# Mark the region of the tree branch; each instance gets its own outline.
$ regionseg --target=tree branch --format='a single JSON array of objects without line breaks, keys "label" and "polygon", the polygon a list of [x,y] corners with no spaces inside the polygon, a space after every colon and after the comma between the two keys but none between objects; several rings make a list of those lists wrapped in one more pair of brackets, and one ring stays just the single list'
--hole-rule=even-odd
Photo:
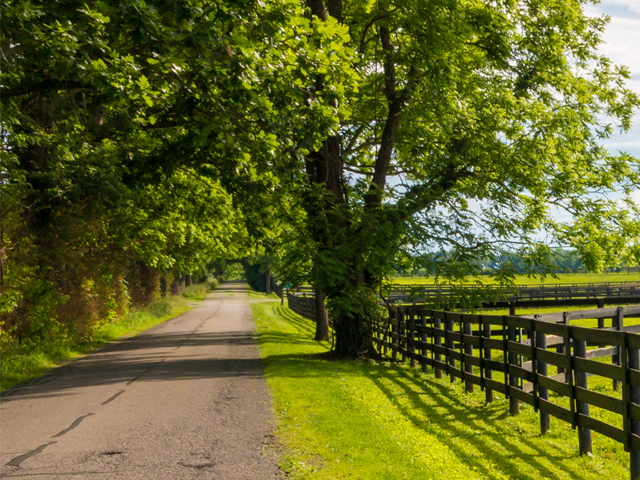
[{"label": "tree branch", "polygon": [[22,86],[9,89],[2,89],[0,93],[2,98],[8,98],[25,95],[32,93],[50,90],[61,90],[84,89],[95,89],[92,85],[87,84],[83,82],[75,81],[45,80],[29,86]]}]

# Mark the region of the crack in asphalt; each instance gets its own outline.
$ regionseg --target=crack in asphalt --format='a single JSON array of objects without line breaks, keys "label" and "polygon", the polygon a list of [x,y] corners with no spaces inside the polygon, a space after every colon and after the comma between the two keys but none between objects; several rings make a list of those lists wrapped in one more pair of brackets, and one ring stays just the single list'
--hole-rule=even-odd
[{"label": "crack in asphalt", "polygon": [[151,365],[140,374],[127,382],[126,385],[130,385],[148,373],[156,367],[166,361],[166,358],[165,358]]}]

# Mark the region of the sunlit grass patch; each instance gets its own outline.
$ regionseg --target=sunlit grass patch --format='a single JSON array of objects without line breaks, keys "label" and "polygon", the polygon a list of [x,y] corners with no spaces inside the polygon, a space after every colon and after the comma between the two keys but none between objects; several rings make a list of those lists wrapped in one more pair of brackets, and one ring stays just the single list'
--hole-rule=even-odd
[{"label": "sunlit grass patch", "polygon": [[[628,479],[628,457],[621,444],[594,433],[594,458],[579,457],[577,433],[569,425],[553,418],[551,431],[544,436],[540,435],[538,414],[529,406],[522,404],[520,416],[508,417],[509,402],[496,393],[496,400],[488,406],[484,404],[484,393],[478,389],[469,394],[464,393],[461,381],[451,384],[447,378],[435,379],[432,369],[427,375],[408,367],[370,361],[331,361],[326,357],[331,344],[313,341],[314,323],[270,302],[252,304],[267,378],[272,395],[278,426],[277,434],[287,451],[280,466],[293,478],[335,479],[348,478],[379,479],[600,479],[603,475],[610,479]],[[610,382],[599,385],[592,384],[614,397]],[[594,415],[607,421],[606,412],[594,411]]]},{"label": "sunlit grass patch", "polygon": [[247,290],[247,295],[249,299],[261,299],[265,300],[269,299],[276,300],[280,300],[280,298],[275,292],[271,292],[268,296],[265,292],[258,292],[254,290],[250,287],[248,287]]}]

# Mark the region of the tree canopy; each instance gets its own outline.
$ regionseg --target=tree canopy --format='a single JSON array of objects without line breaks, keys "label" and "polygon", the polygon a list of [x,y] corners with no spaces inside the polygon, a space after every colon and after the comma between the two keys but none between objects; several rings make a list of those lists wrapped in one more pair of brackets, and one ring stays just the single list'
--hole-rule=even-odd
[{"label": "tree canopy", "polygon": [[[3,10],[2,49],[2,96],[3,320],[28,332],[31,319],[73,303],[86,307],[85,291],[93,289],[105,306],[118,304],[126,282],[145,270],[147,276],[197,274],[214,258],[242,256],[250,252],[280,259],[277,274],[290,281],[312,281],[320,300],[326,295],[340,355],[358,355],[369,349],[371,326],[381,312],[375,295],[398,264],[427,268],[452,283],[477,270],[479,261],[515,252],[536,269],[549,268],[550,248],[558,244],[576,249],[590,269],[640,260],[638,211],[629,194],[640,185],[639,161],[624,153],[611,154],[600,143],[617,129],[627,130],[640,99],[623,85],[630,73],[595,53],[607,18],[590,18],[583,13],[587,0],[419,0],[414,2],[379,0],[157,1],[10,1]],[[496,273],[504,283],[512,280],[514,269],[505,268]],[[448,252],[444,260],[425,253]],[[555,210],[567,212],[561,221]]]}]

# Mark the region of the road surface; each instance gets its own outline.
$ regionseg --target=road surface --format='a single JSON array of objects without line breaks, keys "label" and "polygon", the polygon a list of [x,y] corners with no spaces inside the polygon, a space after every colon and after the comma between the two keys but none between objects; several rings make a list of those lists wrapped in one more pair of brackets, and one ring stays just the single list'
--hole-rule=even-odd
[{"label": "road surface", "polygon": [[4,395],[0,406],[1,478],[144,479],[266,479],[278,477],[277,461],[273,456],[263,453],[263,445],[272,439],[273,422],[269,395],[253,336],[254,327],[244,284],[224,283],[196,307],[182,315],[136,336],[69,364],[30,384]]}]

